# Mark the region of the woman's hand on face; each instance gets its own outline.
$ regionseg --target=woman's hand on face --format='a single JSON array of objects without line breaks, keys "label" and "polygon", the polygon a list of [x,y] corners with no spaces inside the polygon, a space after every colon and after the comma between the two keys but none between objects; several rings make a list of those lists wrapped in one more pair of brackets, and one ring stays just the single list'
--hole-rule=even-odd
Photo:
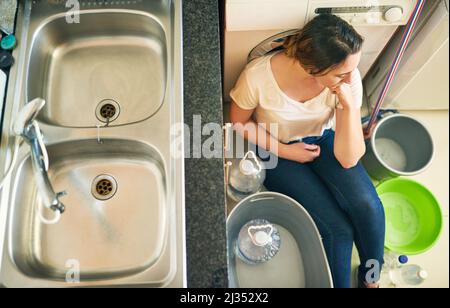
[{"label": "woman's hand on face", "polygon": [[333,88],[331,88],[331,91],[337,95],[337,97],[339,104],[343,107],[341,108],[347,110],[355,107],[351,86],[350,88],[350,85],[346,83],[343,83]]},{"label": "woman's hand on face", "polygon": [[312,145],[301,142],[302,143],[296,143],[288,145],[284,145],[279,149],[280,153],[280,157],[301,163],[305,163],[314,161],[319,156],[321,151],[320,146],[316,145]]}]

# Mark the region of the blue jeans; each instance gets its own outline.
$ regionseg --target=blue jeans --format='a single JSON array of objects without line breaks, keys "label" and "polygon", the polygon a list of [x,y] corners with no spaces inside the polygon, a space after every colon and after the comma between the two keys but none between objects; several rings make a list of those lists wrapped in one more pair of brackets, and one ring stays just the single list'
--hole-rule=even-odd
[{"label": "blue jeans", "polygon": [[309,212],[316,224],[321,234],[332,274],[335,288],[347,288],[351,286],[351,262],[353,243],[355,243],[359,253],[361,264],[358,274],[358,282],[361,287],[366,280],[366,276],[378,277],[379,273],[378,268],[373,266],[366,267],[368,261],[378,261],[379,269],[384,262],[385,220],[384,209],[372,182],[366,171],[360,162],[355,167],[348,169],[343,168],[335,158],[333,150],[335,132],[327,129],[321,137],[307,137],[300,141],[310,144],[316,144],[321,146],[321,155],[312,162],[304,164],[279,158],[277,168],[266,171],[265,185],[268,190],[278,192],[294,198]]}]

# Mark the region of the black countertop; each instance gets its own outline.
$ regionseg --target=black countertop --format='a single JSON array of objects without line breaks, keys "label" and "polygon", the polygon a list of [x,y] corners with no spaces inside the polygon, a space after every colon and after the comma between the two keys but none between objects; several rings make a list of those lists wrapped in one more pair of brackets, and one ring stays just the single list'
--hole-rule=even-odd
[{"label": "black countertop", "polygon": [[[185,162],[186,182],[187,268],[188,287],[228,287],[227,275],[226,214],[224,184],[224,168],[221,148],[216,150],[218,158],[210,159],[187,158]],[[184,82],[184,102],[185,122],[191,129],[191,140],[194,115],[199,115],[203,125],[207,123],[216,123],[221,126],[223,122],[221,76],[220,39],[219,32],[219,9],[217,0],[184,0],[183,4]]]}]

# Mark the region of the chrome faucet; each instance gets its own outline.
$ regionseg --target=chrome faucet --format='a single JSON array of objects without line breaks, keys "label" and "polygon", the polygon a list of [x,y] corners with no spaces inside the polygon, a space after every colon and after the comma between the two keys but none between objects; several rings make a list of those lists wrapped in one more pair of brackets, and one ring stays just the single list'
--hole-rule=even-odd
[{"label": "chrome faucet", "polygon": [[35,120],[39,112],[45,104],[45,100],[40,98],[36,98],[24,106],[19,112],[13,126],[13,130],[16,136],[20,136],[31,146],[31,156],[33,169],[39,193],[45,206],[56,212],[57,210],[61,215],[65,210],[65,206],[58,200],[61,197],[67,194],[65,192],[55,193],[48,176],[48,171],[49,163],[48,154],[43,140],[43,136],[37,121]]}]

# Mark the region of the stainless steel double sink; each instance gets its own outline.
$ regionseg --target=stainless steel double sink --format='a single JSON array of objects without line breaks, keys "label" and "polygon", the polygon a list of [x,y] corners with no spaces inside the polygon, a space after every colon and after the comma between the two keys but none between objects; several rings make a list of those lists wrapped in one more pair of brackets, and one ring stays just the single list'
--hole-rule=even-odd
[{"label": "stainless steel double sink", "polygon": [[[68,23],[65,1],[38,1],[24,1],[19,9],[17,32],[19,45],[14,53],[16,63],[11,72],[4,118],[0,162],[2,168],[8,169],[17,142],[10,129],[19,108],[36,97],[46,99],[46,105],[37,117],[49,155],[49,179],[56,191],[65,191],[67,195],[61,198],[67,210],[56,225],[45,224],[39,216],[53,215],[50,210],[43,210],[33,173],[29,147],[23,143],[18,146],[11,176],[5,183],[1,192],[0,215],[0,284],[7,287],[90,287],[119,286],[182,287],[186,285],[185,252],[184,185],[182,132],[175,133],[173,128],[183,121],[181,0],[123,1],[80,1],[79,23]],[[78,274],[73,275],[75,263]]]}]

